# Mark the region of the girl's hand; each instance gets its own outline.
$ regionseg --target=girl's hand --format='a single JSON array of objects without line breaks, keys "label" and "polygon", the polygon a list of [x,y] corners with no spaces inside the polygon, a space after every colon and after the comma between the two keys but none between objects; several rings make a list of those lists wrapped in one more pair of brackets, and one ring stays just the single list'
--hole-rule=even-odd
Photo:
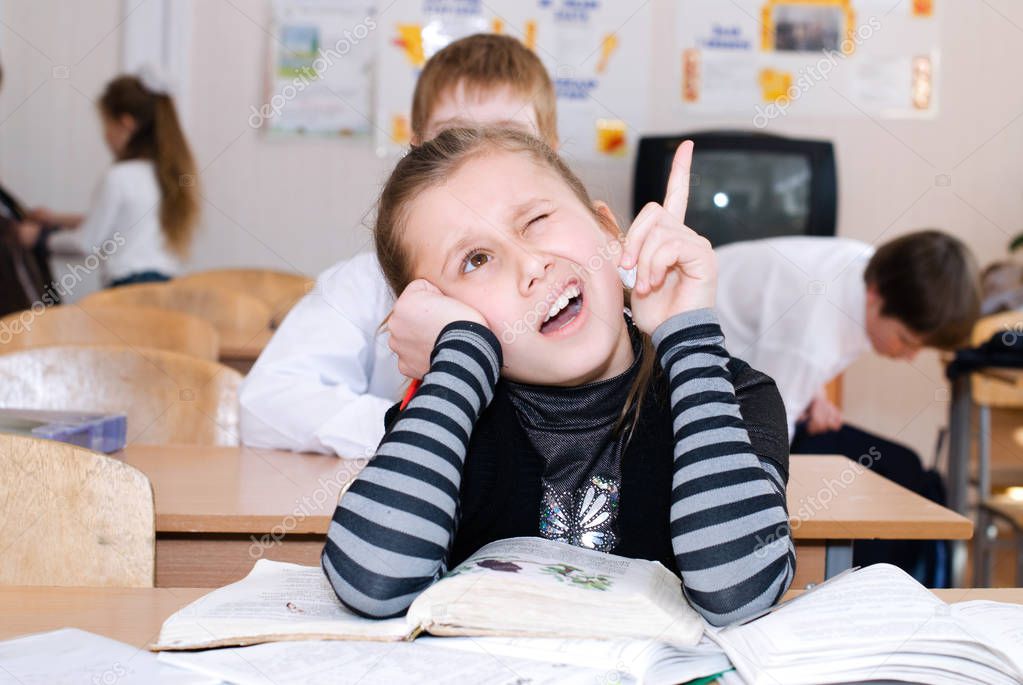
[{"label": "girl's hand", "polygon": [[636,283],[631,296],[631,307],[634,321],[639,329],[649,334],[671,316],[687,311],[714,306],[717,276],[716,256],[708,240],[686,226],[684,220],[688,201],[693,143],[685,140],[676,151],[668,181],[664,204],[649,203],[640,212],[627,233],[620,266],[627,269],[637,266]]},{"label": "girl's hand", "polygon": [[31,221],[45,225],[51,225],[58,224],[56,213],[49,209],[44,207],[39,207],[31,209],[27,214],[26,218]]},{"label": "girl's hand", "polygon": [[39,223],[32,221],[22,221],[17,224],[17,233],[20,244],[25,248],[30,249],[34,248],[39,239],[41,232],[41,227]]},{"label": "girl's hand", "polygon": [[424,279],[417,279],[408,284],[396,302],[387,324],[390,335],[388,345],[398,358],[398,369],[405,377],[421,379],[429,369],[430,357],[437,338],[443,328],[454,321],[467,320],[487,325],[483,316],[475,309],[442,293],[436,286]]}]

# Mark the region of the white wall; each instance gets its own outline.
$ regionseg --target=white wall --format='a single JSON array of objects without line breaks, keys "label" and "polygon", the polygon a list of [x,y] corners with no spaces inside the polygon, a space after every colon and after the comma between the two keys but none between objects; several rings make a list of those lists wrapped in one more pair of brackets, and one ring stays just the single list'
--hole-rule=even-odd
[{"label": "white wall", "polygon": [[[1012,232],[1023,231],[1023,91],[1018,73],[1023,59],[1023,4],[1010,0],[966,1],[940,3],[945,15],[941,41],[941,113],[934,121],[874,121],[832,95],[847,114],[837,117],[788,117],[773,121],[767,131],[834,140],[838,151],[840,188],[839,234],[877,243],[919,227],[936,226],[957,234],[972,246],[983,263],[1002,254]],[[258,265],[313,273],[369,245],[368,223],[377,190],[393,161],[376,157],[368,141],[265,141],[247,124],[251,106],[262,105],[269,9],[265,0],[203,0],[194,3],[188,121],[190,139],[202,170],[205,222],[190,269],[229,265]],[[0,46],[6,77],[0,101],[0,169],[5,183],[30,203],[70,210],[85,208],[96,176],[107,163],[91,101],[117,70],[122,10],[119,0],[6,0],[0,3]],[[845,375],[848,419],[907,443],[930,457],[936,432],[947,412],[946,385],[935,353],[924,353],[912,364],[893,363],[869,355]],[[654,81],[660,83],[649,94],[651,132],[751,126],[750,118],[681,118],[675,109],[677,56],[672,46],[674,7],[670,0],[654,0]],[[585,165],[578,169],[593,191],[624,216],[630,205],[631,162],[610,161]],[[70,65],[69,79],[53,78],[53,66]],[[952,178],[948,187],[935,184],[939,174]]]}]

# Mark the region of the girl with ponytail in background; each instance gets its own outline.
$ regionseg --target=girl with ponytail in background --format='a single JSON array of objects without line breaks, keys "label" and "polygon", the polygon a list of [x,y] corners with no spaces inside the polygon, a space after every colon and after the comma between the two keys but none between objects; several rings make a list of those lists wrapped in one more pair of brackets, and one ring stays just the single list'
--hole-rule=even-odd
[{"label": "girl with ponytail in background", "polygon": [[[105,140],[115,159],[100,183],[88,215],[59,214],[44,208],[32,211],[29,216],[35,224],[62,229],[51,234],[48,243],[53,250],[97,255],[102,259],[104,282],[112,286],[168,280],[180,272],[182,258],[186,257],[198,219],[199,201],[195,163],[181,128],[172,98],[165,81],[152,72],[144,71],[137,76],[121,75],[108,84],[98,103]],[[35,237],[22,235],[22,240],[31,242]]]}]

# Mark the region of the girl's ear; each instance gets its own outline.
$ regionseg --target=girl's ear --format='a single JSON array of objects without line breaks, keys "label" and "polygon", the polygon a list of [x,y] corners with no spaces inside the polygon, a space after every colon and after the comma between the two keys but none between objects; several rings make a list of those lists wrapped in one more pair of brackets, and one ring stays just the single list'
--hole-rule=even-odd
[{"label": "girl's ear", "polygon": [[616,217],[608,205],[604,201],[593,201],[593,207],[603,228],[617,238],[621,233]]}]

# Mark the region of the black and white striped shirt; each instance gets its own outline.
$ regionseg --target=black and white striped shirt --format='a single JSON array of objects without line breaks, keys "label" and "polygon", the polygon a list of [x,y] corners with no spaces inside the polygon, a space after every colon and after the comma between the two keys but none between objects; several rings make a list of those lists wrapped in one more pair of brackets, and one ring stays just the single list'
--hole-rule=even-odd
[{"label": "black and white striped shirt", "polygon": [[[708,621],[719,626],[772,605],[789,587],[796,566],[785,501],[785,477],[776,461],[757,455],[751,447],[750,432],[763,433],[766,427],[746,424],[737,402],[731,361],[713,311],[705,309],[675,315],[658,327],[652,338],[670,397],[671,442],[670,501],[663,525],[687,598]],[[472,322],[455,322],[440,334],[420,389],[386,434],[375,456],[344,495],[335,512],[322,558],[323,569],[342,602],[357,612],[376,617],[399,615],[447,569],[459,522],[463,473],[474,427],[495,396],[502,360],[500,344],[490,329]],[[784,412],[776,413],[770,432],[785,436]],[[644,534],[625,519],[621,537]],[[772,383],[772,400],[781,405]]]}]

